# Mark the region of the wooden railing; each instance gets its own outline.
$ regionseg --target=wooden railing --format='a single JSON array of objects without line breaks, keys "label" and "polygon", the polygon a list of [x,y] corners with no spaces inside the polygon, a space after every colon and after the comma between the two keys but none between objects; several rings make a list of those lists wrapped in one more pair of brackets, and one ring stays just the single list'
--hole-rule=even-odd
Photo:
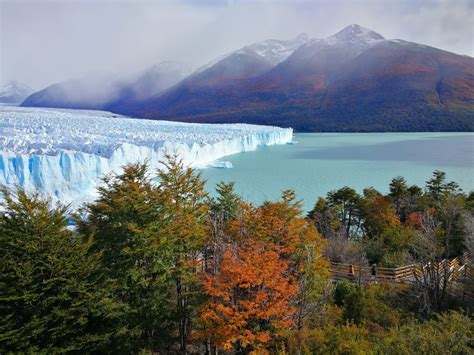
[{"label": "wooden railing", "polygon": [[[355,282],[360,282],[364,283],[381,281],[394,282],[411,282],[415,281],[415,277],[422,274],[421,266],[415,264],[411,264],[396,268],[391,268],[377,267],[376,265],[368,266],[361,266],[353,264],[335,263],[330,261],[330,270],[332,274],[332,278],[337,281],[343,279]],[[466,263],[467,257],[467,253],[461,257],[458,257],[451,260],[443,260],[439,263],[439,267],[445,268],[446,266],[449,273],[448,280],[456,279],[465,275],[468,271],[469,267]],[[425,265],[423,268],[429,267],[429,265]]]}]

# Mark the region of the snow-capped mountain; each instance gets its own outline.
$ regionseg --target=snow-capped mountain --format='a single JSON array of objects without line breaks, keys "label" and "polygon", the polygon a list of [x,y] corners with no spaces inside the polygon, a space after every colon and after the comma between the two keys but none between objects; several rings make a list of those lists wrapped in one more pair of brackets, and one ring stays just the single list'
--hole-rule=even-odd
[{"label": "snow-capped mountain", "polygon": [[252,44],[244,47],[233,53],[252,55],[259,57],[263,59],[272,65],[276,65],[289,57],[296,49],[309,41],[307,34],[303,33],[293,39],[289,40],[278,40],[272,39]]},{"label": "snow-capped mountain", "polygon": [[[386,131],[474,130],[474,59],[427,46],[396,39],[386,39],[379,33],[355,24],[346,27],[334,35],[321,39],[310,39],[303,34],[291,40],[269,40],[248,45],[220,57],[188,75],[172,65],[165,70],[150,69],[135,81],[122,85],[108,82],[106,86],[94,85],[94,90],[78,90],[78,83],[70,83],[71,91],[60,85],[32,95],[24,102],[24,106],[44,106],[103,109],[136,117],[192,122],[220,123],[241,122],[283,126],[305,131]],[[114,92],[104,100],[103,92]],[[173,73],[168,81],[164,72]]]},{"label": "snow-capped mountain", "polygon": [[116,77],[88,78],[77,80],[71,80],[49,86],[45,89],[35,93],[24,100],[22,107],[46,107],[105,110],[128,115],[135,114],[151,100],[156,98],[175,85],[180,88],[186,88],[206,86],[217,86],[221,83],[227,84],[229,80],[242,80],[254,77],[268,71],[289,56],[299,47],[309,40],[307,34],[302,34],[291,40],[280,40],[272,39],[248,45],[225,55],[199,68],[192,74],[180,64],[169,61],[158,64],[132,77]]},{"label": "snow-capped mountain", "polygon": [[16,81],[11,81],[6,84],[1,86],[0,87],[0,103],[4,103],[15,104],[21,103],[23,100],[35,91],[27,85]]},{"label": "snow-capped mountain", "polygon": [[377,43],[385,39],[382,35],[376,32],[356,24],[353,24],[346,27],[339,32],[323,40],[321,40],[331,45],[342,45],[346,46],[348,44],[359,47],[366,47]]},{"label": "snow-capped mountain", "polygon": [[86,199],[94,199],[98,180],[110,172],[119,172],[124,164],[147,160],[153,171],[158,167],[166,154],[178,154],[185,164],[203,168],[210,164],[217,167],[232,167],[228,163],[215,161],[227,155],[254,150],[261,145],[284,144],[292,140],[292,130],[275,127],[242,124],[216,125],[191,124],[118,117],[110,112],[38,108],[4,107],[0,116],[0,183],[10,187],[18,184],[29,191],[37,189],[48,196],[66,203],[73,202],[75,207]]},{"label": "snow-capped mountain", "polygon": [[226,84],[228,81],[243,80],[257,76],[269,70],[287,58],[299,47],[309,40],[307,34],[301,34],[295,38],[290,40],[280,40],[270,39],[245,46],[237,50],[220,57],[204,66],[199,68],[188,78],[181,83],[178,88],[188,87],[193,88],[203,86]]},{"label": "snow-capped mountain", "polygon": [[[221,57],[217,60],[210,63],[200,68],[187,78],[182,81],[159,96],[140,105],[136,105],[136,109],[129,111],[135,115],[140,116],[147,114],[141,109],[151,107],[154,114],[159,108],[162,102],[175,101],[181,105],[181,99],[179,96],[190,92],[195,93],[199,93],[200,99],[204,100],[208,97],[212,98],[213,93],[223,88],[227,88],[259,76],[267,72],[290,56],[295,50],[308,41],[307,34],[302,34],[291,40],[276,40],[272,39],[248,45]],[[199,101],[199,104],[191,108],[195,114],[206,110],[206,105],[219,106],[218,102],[206,102]],[[187,102],[183,106],[193,105],[193,102]],[[158,106],[154,106],[156,102],[159,102]]]},{"label": "snow-capped mountain", "polygon": [[335,57],[335,54],[343,56],[347,59],[354,57],[370,47],[386,40],[383,36],[375,32],[355,24],[348,26],[339,32],[324,39],[313,39],[294,51],[289,59],[289,63],[300,63],[310,59],[315,56],[321,57],[324,52],[332,52],[327,54]]},{"label": "snow-capped mountain", "polygon": [[[235,68],[237,60],[227,63],[228,57],[200,74],[205,80],[195,80],[185,85],[186,80],[138,109],[134,114],[144,117],[192,122],[241,122],[289,126],[304,131],[391,131],[474,130],[474,59],[423,45],[400,40],[385,39],[381,34],[357,25],[350,25],[335,34],[324,39],[310,40],[300,46],[289,56],[275,66],[263,61],[267,65],[245,65],[245,68],[257,68],[243,79],[233,75],[226,75],[230,70],[211,73],[221,66]],[[246,58],[257,58],[248,54]]]},{"label": "snow-capped mountain", "polygon": [[234,55],[244,55],[258,58],[270,65],[274,66],[286,59],[299,47],[309,41],[307,34],[303,33],[293,39],[287,40],[283,40],[271,39],[251,44],[243,47],[235,51],[222,55],[196,70],[194,74],[200,73],[212,67],[218,63],[225,60],[225,59]]}]

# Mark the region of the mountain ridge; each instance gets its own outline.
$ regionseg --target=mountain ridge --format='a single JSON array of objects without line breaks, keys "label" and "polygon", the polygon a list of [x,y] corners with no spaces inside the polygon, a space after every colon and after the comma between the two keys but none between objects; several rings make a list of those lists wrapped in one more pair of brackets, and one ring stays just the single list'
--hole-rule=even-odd
[{"label": "mountain ridge", "polygon": [[234,81],[213,91],[208,88],[186,92],[175,88],[136,111],[137,115],[148,118],[212,123],[242,122],[290,126],[300,131],[397,131],[474,130],[474,60],[431,47],[403,41],[387,40],[375,32],[353,25],[326,39],[311,41],[300,47],[284,61],[258,77],[242,81]]},{"label": "mountain ridge", "polygon": [[354,24],[324,39],[310,39],[304,34],[288,41],[268,40],[252,44],[223,56],[198,70],[162,91],[143,100],[121,100],[121,106],[102,107],[102,109],[143,118],[206,123],[245,123],[279,125],[305,131],[474,131],[474,59],[424,45],[397,39],[386,39],[379,33]]}]

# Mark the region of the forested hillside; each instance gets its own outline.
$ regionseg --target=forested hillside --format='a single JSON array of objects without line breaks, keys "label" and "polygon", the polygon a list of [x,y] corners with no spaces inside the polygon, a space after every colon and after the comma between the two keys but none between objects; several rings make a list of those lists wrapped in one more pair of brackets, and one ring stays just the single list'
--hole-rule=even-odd
[{"label": "forested hillside", "polygon": [[[436,171],[424,187],[409,186],[401,176],[391,180],[389,194],[385,195],[368,187],[360,194],[346,186],[317,200],[314,208],[306,217],[293,190],[284,191],[280,200],[256,206],[246,203],[234,191],[232,183],[217,184],[217,198],[209,198],[199,173],[170,157],[164,169],[154,173],[144,164],[127,165],[122,174],[105,177],[97,200],[71,215],[66,206],[53,205],[38,195],[4,189],[0,221],[0,353],[139,353],[340,354],[380,353],[401,354],[469,354],[474,350],[473,293],[472,274],[474,194],[464,192],[442,172]],[[390,268],[411,264],[419,267],[407,283],[362,281],[354,278],[339,282],[331,270],[331,262]],[[453,273],[444,261],[458,257],[461,273]]]}]

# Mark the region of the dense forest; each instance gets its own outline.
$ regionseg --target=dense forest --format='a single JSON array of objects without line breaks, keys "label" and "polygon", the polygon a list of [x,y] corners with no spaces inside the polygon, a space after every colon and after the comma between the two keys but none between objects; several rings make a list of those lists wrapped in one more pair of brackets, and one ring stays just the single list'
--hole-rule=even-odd
[{"label": "dense forest", "polygon": [[[473,290],[472,256],[474,252],[474,192],[465,193],[442,172],[436,171],[423,187],[409,186],[402,176],[391,180],[387,196],[370,187],[361,194],[345,186],[316,201],[314,209],[305,215],[293,190],[282,191],[281,200],[256,206],[242,201],[231,182],[216,185],[216,197],[209,197],[199,172],[184,166],[176,157],[168,157],[162,170],[155,172],[142,163],[125,166],[122,173],[104,177],[96,200],[71,214],[67,206],[52,203],[35,193],[3,188],[0,218],[0,353],[74,353],[305,354],[470,354],[474,351]],[[410,279],[404,282],[362,281],[358,278],[337,280],[331,270],[333,263],[380,268],[395,268],[407,265],[418,265]],[[457,258],[462,273],[454,272],[448,261]]]}]

